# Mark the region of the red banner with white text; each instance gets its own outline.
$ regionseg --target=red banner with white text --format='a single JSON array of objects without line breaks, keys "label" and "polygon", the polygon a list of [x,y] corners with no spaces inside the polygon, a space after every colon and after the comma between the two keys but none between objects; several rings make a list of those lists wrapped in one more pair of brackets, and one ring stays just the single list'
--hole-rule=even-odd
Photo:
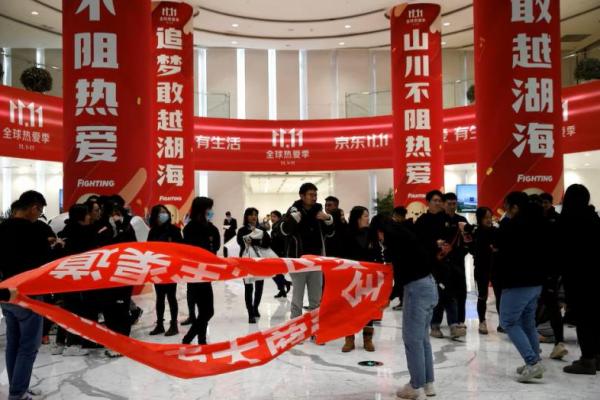
[{"label": "red banner with white text", "polygon": [[563,156],[561,145],[562,112],[561,107],[561,48],[559,0],[523,1],[512,0],[496,2],[479,1],[474,3],[476,115],[478,128],[477,161],[479,202],[501,213],[504,198],[510,191],[523,190],[532,193],[547,192],[554,193],[556,198],[561,198],[563,186]]},{"label": "red banner with white text", "polygon": [[145,184],[150,175],[151,161],[148,142],[151,130],[152,78],[151,37],[150,2],[145,0],[81,1],[63,0],[63,82],[64,104],[64,188],[66,208],[92,194],[120,194],[138,215],[144,215],[148,207],[150,185]]},{"label": "red banner with white text", "polygon": [[434,189],[443,190],[444,176],[443,130],[442,65],[441,42],[441,7],[436,4],[419,3],[413,4],[405,4],[396,5],[389,13],[391,24],[392,91],[393,127],[394,134],[393,149],[394,201],[396,205],[405,205],[412,216],[422,214],[425,208],[425,194]]},{"label": "red banner with white text", "polygon": [[182,223],[185,214],[189,211],[194,195],[193,137],[194,116],[193,7],[183,2],[161,1],[152,3],[152,19],[154,38],[155,79],[153,118],[155,128],[152,143],[153,166],[151,176],[151,204],[163,204],[170,210],[174,224]]},{"label": "red banner with white text", "polygon": [[[369,321],[377,317],[388,303],[392,287],[393,274],[391,266],[387,265],[313,256],[306,256],[300,259],[275,259],[221,258],[200,248],[181,244],[154,242],[141,243],[137,242],[114,245],[57,260],[39,268],[14,277],[0,283],[0,288],[15,288],[19,294],[13,302],[45,316],[74,333],[108,347],[150,367],[181,378],[192,378],[220,374],[264,364],[296,345],[316,335],[317,342],[321,343],[356,333]],[[258,332],[231,340],[201,346],[191,345],[147,343],[118,334],[95,322],[84,319],[56,306],[36,301],[26,296],[89,290],[135,285],[198,282],[211,282],[307,271],[323,271],[326,281],[321,307],[286,323],[263,332]]]}]

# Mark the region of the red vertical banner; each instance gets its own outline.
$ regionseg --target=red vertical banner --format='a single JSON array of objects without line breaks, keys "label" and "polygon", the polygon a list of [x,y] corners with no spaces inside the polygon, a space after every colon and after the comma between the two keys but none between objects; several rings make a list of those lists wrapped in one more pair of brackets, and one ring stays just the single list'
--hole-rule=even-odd
[{"label": "red vertical banner", "polygon": [[193,8],[188,3],[171,1],[152,2],[152,18],[154,38],[154,52],[155,80],[153,116],[154,125],[152,143],[153,168],[152,173],[152,204],[164,204],[171,212],[175,223],[181,223],[194,197],[194,163],[192,154],[194,143],[194,95],[193,28]]},{"label": "red vertical banner", "polygon": [[151,128],[151,63],[151,33],[150,0],[63,0],[63,39],[64,147],[65,151],[64,170],[65,207],[83,200],[91,194],[120,194],[136,213],[144,214],[148,206],[149,190],[146,184],[150,163],[148,138]]},{"label": "red vertical banner", "polygon": [[443,136],[442,131],[443,118],[441,31],[440,5],[435,4],[417,3],[396,5],[390,12],[391,26],[392,70],[393,149],[394,195],[395,205],[405,205],[413,216],[421,214],[425,211],[425,196],[428,191],[443,188],[444,174]]},{"label": "red vertical banner", "polygon": [[551,192],[559,198],[563,187],[562,173],[563,169],[562,152],[560,146],[560,134],[562,130],[560,21],[559,0],[504,0],[495,2],[474,1],[476,115],[478,136],[477,166],[480,204],[490,207],[498,213],[502,212],[503,199],[510,191],[521,190],[530,193]]}]

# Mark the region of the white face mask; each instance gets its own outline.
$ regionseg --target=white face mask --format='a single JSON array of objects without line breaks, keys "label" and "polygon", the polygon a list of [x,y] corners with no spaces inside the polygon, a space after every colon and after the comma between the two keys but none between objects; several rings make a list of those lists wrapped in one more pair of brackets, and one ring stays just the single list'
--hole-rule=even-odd
[{"label": "white face mask", "polygon": [[158,219],[161,224],[163,224],[169,221],[169,218],[171,216],[167,213],[159,213]]}]

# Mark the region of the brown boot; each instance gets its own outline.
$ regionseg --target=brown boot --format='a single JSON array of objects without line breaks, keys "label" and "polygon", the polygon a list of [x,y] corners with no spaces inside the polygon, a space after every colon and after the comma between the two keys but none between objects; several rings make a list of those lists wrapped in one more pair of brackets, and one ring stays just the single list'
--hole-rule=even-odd
[{"label": "brown boot", "polygon": [[374,352],[375,348],[372,340],[374,332],[374,328],[372,327],[366,327],[364,328],[363,329],[363,337],[364,349],[369,352]]},{"label": "brown boot", "polygon": [[355,349],[355,337],[353,336],[346,336],[345,339],[345,343],[343,347],[342,348],[342,352],[346,353],[351,351]]}]

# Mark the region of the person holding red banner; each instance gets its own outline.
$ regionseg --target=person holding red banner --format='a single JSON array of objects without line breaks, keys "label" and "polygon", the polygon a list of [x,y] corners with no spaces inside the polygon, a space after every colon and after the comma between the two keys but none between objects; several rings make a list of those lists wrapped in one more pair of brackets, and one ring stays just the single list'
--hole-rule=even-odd
[{"label": "person holding red banner", "polygon": [[[157,321],[155,329],[148,334],[153,335],[165,334],[165,336],[173,336],[179,333],[177,320],[178,310],[178,306],[176,294],[177,290],[177,283],[170,284],[155,284],[156,298],[156,309]],[[148,241],[170,242],[181,243],[183,239],[180,228],[172,224],[170,211],[162,204],[152,207],[149,220],[150,230],[148,237]],[[171,318],[169,328],[165,333],[164,323],[165,301],[165,296],[168,300]]]},{"label": "person holding red banner", "polygon": [[[219,231],[212,223],[211,220],[214,216],[213,208],[214,202],[211,198],[203,197],[197,197],[193,200],[190,212],[190,221],[184,228],[183,233],[184,243],[202,248],[216,255],[221,245],[221,239]],[[196,336],[198,339],[198,344],[203,345],[207,343],[206,335],[208,327],[208,323],[214,314],[214,297],[211,282],[195,282],[187,284],[187,297],[189,312],[189,319],[191,326],[189,330],[182,340],[182,344],[190,344]],[[196,315],[196,308],[198,312]]]},{"label": "person holding red banner", "polygon": [[[321,204],[317,203],[317,187],[311,183],[303,183],[299,191],[300,199],[292,205],[286,214],[280,228],[281,232],[286,238],[287,257],[298,258],[304,255],[326,255],[325,236],[333,236],[335,232],[334,221],[331,215],[325,213]],[[308,288],[309,310],[313,310],[319,307],[322,295],[323,276],[321,271],[313,271],[309,272],[297,272],[291,274],[293,286],[291,313],[291,320],[302,315],[303,301],[305,288]]]},{"label": "person holding red banner", "polygon": [[433,266],[424,244],[416,234],[405,225],[385,218],[373,218],[371,229],[376,232],[382,241],[387,253],[387,257],[398,270],[398,276],[404,289],[403,300],[402,334],[410,378],[410,382],[396,392],[399,399],[424,400],[429,396],[435,396],[433,357],[429,336],[429,330],[434,308],[438,302],[438,292],[436,288],[436,283],[432,275]]}]

